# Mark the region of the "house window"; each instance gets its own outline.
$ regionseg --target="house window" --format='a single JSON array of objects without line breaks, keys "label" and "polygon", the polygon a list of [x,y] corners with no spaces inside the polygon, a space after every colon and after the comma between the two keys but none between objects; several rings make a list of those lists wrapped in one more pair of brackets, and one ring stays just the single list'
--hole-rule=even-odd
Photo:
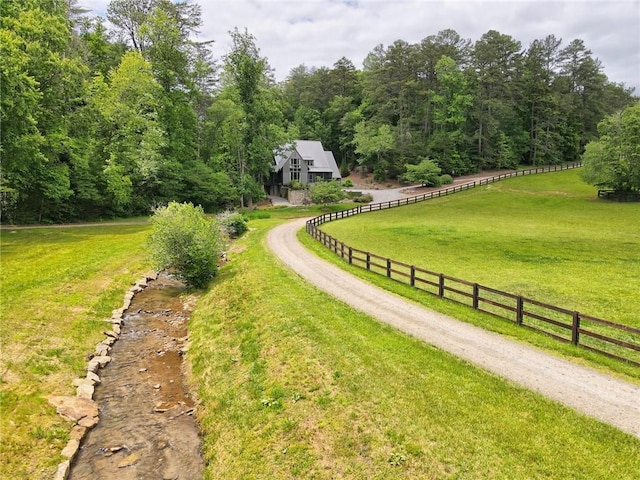
[{"label": "house window", "polygon": [[297,157],[292,157],[290,163],[290,169],[291,181],[296,180],[296,181],[300,181],[300,176],[301,172],[300,161]]}]

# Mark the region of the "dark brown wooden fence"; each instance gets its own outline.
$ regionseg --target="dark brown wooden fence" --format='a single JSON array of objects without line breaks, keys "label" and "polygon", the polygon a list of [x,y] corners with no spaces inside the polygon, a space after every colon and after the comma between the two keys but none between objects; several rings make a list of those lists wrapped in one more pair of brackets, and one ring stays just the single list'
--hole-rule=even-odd
[{"label": "dark brown wooden fence", "polygon": [[570,343],[640,367],[640,329],[616,323],[482,285],[429,270],[354,248],[323,232],[318,226],[327,222],[367,212],[371,212],[415,203],[456,193],[500,180],[517,176],[576,168],[582,164],[571,164],[562,166],[533,169],[504,174],[474,182],[400,200],[361,206],[344,211],[328,213],[307,221],[306,230],[313,237],[350,264],[387,277],[438,297],[469,306],[477,310],[512,321],[520,326],[541,332],[561,341]]}]

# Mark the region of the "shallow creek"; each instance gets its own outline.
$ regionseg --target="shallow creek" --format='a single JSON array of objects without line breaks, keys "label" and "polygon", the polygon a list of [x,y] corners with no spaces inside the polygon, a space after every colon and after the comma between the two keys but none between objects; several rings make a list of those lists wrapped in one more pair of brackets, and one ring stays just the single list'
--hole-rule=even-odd
[{"label": "shallow creek", "polygon": [[194,298],[184,298],[184,288],[181,283],[162,273],[156,281],[151,281],[146,289],[135,295],[130,307],[125,313],[121,335],[111,351],[112,362],[100,372],[101,384],[96,387],[94,398],[100,408],[100,422],[85,436],[68,478],[73,480],[134,479],[192,480],[202,478],[203,464],[200,438],[193,416],[194,402],[189,396],[183,380],[182,354],[187,338],[187,323]]}]

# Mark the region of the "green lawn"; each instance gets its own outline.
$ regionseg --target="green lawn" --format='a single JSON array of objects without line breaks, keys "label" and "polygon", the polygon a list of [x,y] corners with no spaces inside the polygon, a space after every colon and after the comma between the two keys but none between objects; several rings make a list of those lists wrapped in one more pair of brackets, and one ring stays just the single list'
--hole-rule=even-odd
[{"label": "green lawn", "polygon": [[323,225],[323,230],[351,246],[420,267],[616,322],[640,327],[640,241],[640,204],[598,201],[595,189],[581,182],[577,169],[563,172],[550,173],[505,180],[469,191],[414,205],[361,215]]},{"label": "green lawn", "polygon": [[[635,479],[640,465],[640,441],[513,385],[366,317],[311,287],[279,264],[264,246],[267,230],[287,218],[318,215],[324,208],[269,209],[251,214],[250,231],[229,249],[229,261],[198,305],[190,323],[189,378],[202,403],[196,412],[202,428],[207,465],[206,478],[520,478]],[[44,400],[48,394],[73,394],[72,379],[85,374],[86,356],[103,337],[103,319],[119,306],[129,284],[150,268],[144,258],[144,243],[149,227],[124,225],[85,228],[1,230],[2,308],[0,364],[0,478],[51,478],[71,427]],[[410,297],[417,292],[396,283]],[[451,304],[452,313],[469,311]],[[506,323],[496,329],[516,329]]]},{"label": "green lawn", "polygon": [[275,216],[250,221],[251,230],[230,249],[229,260],[207,294],[201,298],[190,324],[190,376],[201,402],[198,414],[204,437],[207,478],[324,478],[394,479],[398,478],[607,479],[636,479],[640,463],[640,441],[489,374],[469,364],[389,328],[323,294],[286,269],[266,250],[265,235],[279,221]]},{"label": "green lawn", "polygon": [[144,243],[149,226],[102,226],[94,227],[46,228],[1,230],[1,272],[0,373],[0,479],[50,479],[61,459],[60,452],[67,442],[71,424],[58,416],[46,400],[46,396],[75,394],[72,379],[86,376],[87,356],[104,337],[105,324],[102,320],[111,316],[111,310],[121,307],[127,287],[151,267],[145,262]]}]

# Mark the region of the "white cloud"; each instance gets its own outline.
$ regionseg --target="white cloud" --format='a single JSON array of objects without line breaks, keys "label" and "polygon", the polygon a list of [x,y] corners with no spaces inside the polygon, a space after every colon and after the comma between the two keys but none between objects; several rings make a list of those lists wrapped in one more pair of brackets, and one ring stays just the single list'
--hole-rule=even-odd
[{"label": "white cloud", "polygon": [[[229,50],[229,31],[236,27],[247,30],[256,37],[259,48],[274,69],[277,80],[283,80],[293,68],[299,65],[331,67],[335,61],[344,56],[360,68],[365,57],[378,44],[388,45],[398,39],[413,43],[447,28],[455,29],[462,37],[476,41],[491,28],[519,40],[525,48],[535,39],[551,34],[563,39],[563,46],[579,37],[601,62],[610,80],[636,87],[636,94],[640,94],[640,0],[545,0],[539,1],[521,0],[491,1],[469,0],[244,0],[199,0],[204,24],[200,39],[215,40],[214,52],[219,58]],[[80,0],[82,4],[95,8],[98,13],[106,11],[107,0]]]}]

